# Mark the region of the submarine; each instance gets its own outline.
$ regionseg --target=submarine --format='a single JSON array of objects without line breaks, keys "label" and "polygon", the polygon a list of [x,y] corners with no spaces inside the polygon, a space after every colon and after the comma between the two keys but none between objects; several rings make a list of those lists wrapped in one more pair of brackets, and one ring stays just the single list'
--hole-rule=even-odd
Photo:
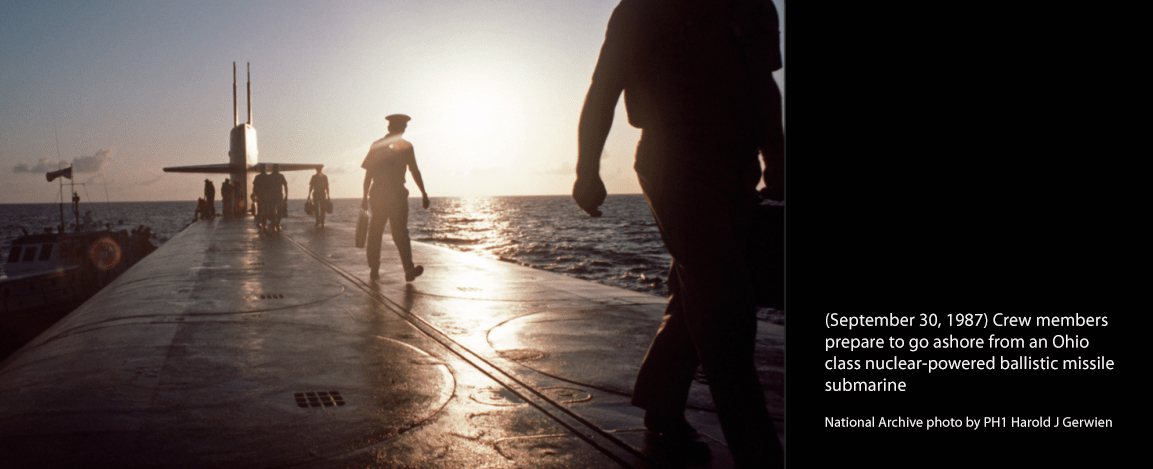
[{"label": "submarine", "polygon": [[[243,219],[196,221],[58,322],[0,363],[0,460],[6,468],[235,468],[456,467],[534,468],[683,466],[685,462],[653,449],[646,439],[642,410],[629,404],[633,382],[653,334],[660,326],[667,299],[413,241],[413,257],[427,269],[417,281],[406,282],[396,249],[383,245],[379,280],[371,280],[363,249],[355,248],[353,228],[332,222],[325,230],[313,230],[312,219],[285,218],[281,232],[266,233]],[[784,325],[760,323],[756,363],[781,443],[784,439]],[[706,383],[693,382],[686,417],[709,447],[712,458],[693,467],[733,467]],[[231,129],[229,164],[166,168],[169,172],[225,172],[244,175],[258,165],[252,117]]]},{"label": "submarine", "polygon": [[259,172],[261,167],[278,165],[280,172],[322,169],[324,164],[298,163],[259,163],[256,129],[253,125],[251,72],[250,63],[246,64],[246,72],[247,122],[239,123],[236,71],[236,63],[233,62],[233,125],[230,133],[228,159],[228,163],[167,167],[163,168],[163,172],[189,173],[229,174],[235,195],[233,199],[236,206],[233,211],[243,217],[248,208],[248,173]]}]

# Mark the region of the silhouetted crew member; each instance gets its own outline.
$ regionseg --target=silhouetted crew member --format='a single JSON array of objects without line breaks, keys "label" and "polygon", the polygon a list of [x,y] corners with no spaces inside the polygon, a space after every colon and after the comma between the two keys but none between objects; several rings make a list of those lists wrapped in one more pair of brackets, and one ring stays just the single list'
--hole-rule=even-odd
[{"label": "silhouetted crew member", "polygon": [[194,214],[194,221],[207,218],[207,209],[206,204],[204,198],[198,198],[197,207]]},{"label": "silhouetted crew member", "polygon": [[241,191],[241,187],[239,182],[233,182],[233,213],[234,217],[245,217],[251,210],[250,206],[244,199],[244,195]]},{"label": "silhouetted crew member", "polygon": [[96,223],[91,214],[91,210],[85,212],[83,219],[84,230],[88,231],[92,231],[98,228]]},{"label": "silhouetted crew member", "polygon": [[766,195],[783,199],[783,138],[779,90],[770,72],[781,67],[776,8],[768,0],[697,1],[622,0],[613,12],[580,119],[577,177],[572,196],[583,210],[596,217],[606,192],[599,175],[599,161],[619,96],[623,91],[630,124],[643,129],[634,165],[665,244],[673,258],[668,281],[670,296],[664,319],[644,359],[634,389],[632,403],[646,410],[645,426],[664,440],[690,441],[696,433],[683,417],[688,391],[698,364],[703,366],[725,437],[738,467],[762,467],[783,465],[783,453],[765,404],[754,361],[756,322],[749,258],[755,242],[752,219],[759,200],[756,187],[762,175],[757,153],[764,155]]},{"label": "silhouetted crew member", "polygon": [[208,178],[205,181],[204,191],[207,210],[207,218],[215,218],[215,189],[212,183]]},{"label": "silhouetted crew member", "polygon": [[316,168],[316,174],[310,179],[309,188],[310,193],[309,196],[315,205],[315,226],[323,227],[325,220],[325,210],[329,196],[329,186],[327,176],[323,174],[321,168]]},{"label": "silhouetted crew member", "polygon": [[266,220],[269,215],[268,211],[270,207],[266,202],[267,193],[270,192],[269,187],[271,183],[264,164],[259,165],[260,173],[254,177],[252,185],[252,198],[254,202],[254,213],[257,226],[262,228],[266,227]]},{"label": "silhouetted crew member", "polygon": [[412,144],[401,138],[411,117],[401,114],[396,114],[385,117],[389,122],[387,135],[373,143],[362,165],[366,172],[363,188],[362,208],[369,209],[371,196],[371,217],[366,248],[368,264],[371,269],[370,278],[379,279],[380,251],[385,223],[391,224],[392,236],[401,258],[406,280],[410,282],[423,273],[423,266],[413,264],[409,235],[407,227],[408,205],[407,198],[409,193],[405,186],[405,171],[411,171],[414,180],[422,194],[422,207],[427,209],[430,204],[415,157]]},{"label": "silhouetted crew member", "polygon": [[279,172],[279,165],[273,163],[272,172],[268,177],[269,183],[267,187],[270,207],[269,215],[272,216],[272,228],[277,231],[281,230],[280,220],[285,214],[282,202],[288,200],[288,187],[287,182],[283,174]]},{"label": "silhouetted crew member", "polygon": [[222,183],[221,187],[222,207],[222,214],[225,219],[231,219],[233,215],[233,189],[229,178],[226,178]]}]

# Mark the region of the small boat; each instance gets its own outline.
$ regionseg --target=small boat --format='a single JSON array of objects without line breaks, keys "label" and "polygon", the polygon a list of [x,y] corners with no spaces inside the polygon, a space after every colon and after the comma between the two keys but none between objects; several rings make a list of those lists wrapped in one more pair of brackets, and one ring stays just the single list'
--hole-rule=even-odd
[{"label": "small boat", "polygon": [[112,231],[107,230],[64,233],[48,233],[24,235],[13,240],[4,269],[6,277],[0,279],[0,357],[4,356],[28,342],[89,298],[145,256],[156,249],[148,239],[150,233],[145,229],[137,229],[130,233],[126,230]]},{"label": "small boat", "polygon": [[[12,241],[0,282],[0,360],[24,345],[99,291],[122,273],[156,249],[150,240],[152,236],[151,230],[143,226],[135,228],[122,227],[101,229],[83,229],[98,227],[96,223],[77,224],[78,231],[66,232],[61,228],[54,232],[50,228],[39,234],[25,233]],[[73,209],[79,222],[78,200],[76,196]],[[70,171],[64,175],[70,178]]]}]

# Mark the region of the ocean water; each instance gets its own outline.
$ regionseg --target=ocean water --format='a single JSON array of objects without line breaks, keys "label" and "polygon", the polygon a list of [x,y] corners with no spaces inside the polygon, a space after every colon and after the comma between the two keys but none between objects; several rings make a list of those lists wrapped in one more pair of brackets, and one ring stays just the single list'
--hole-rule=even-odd
[{"label": "ocean water", "polygon": [[[410,198],[409,229],[413,240],[640,292],[663,296],[667,294],[665,282],[671,258],[664,247],[643,195],[610,195],[602,207],[603,217],[593,218],[580,211],[570,196],[516,196],[512,197],[432,198],[429,210],[421,209],[419,198]],[[177,234],[192,221],[196,202],[192,200],[175,202],[128,202],[83,204],[80,211],[91,211],[94,219],[117,226],[148,226],[156,236],[152,242],[158,246]],[[12,240],[23,233],[22,229],[35,233],[60,224],[59,206],[54,204],[0,204],[0,253],[6,254]],[[325,221],[328,226],[354,230],[361,199],[334,199],[334,210]],[[290,200],[289,217],[308,217],[303,210],[304,200]],[[65,206],[66,223],[70,230],[74,220],[69,207]]]},{"label": "ocean water", "polygon": [[[602,207],[603,217],[594,218],[584,214],[568,196],[523,196],[455,198],[432,198],[429,210],[421,209],[419,198],[410,198],[409,224],[410,236],[413,241],[436,245],[485,257],[563,274],[608,285],[661,296],[667,295],[665,280],[671,259],[662,242],[644,196],[638,195],[610,195]],[[325,220],[328,226],[341,226],[353,230],[359,211],[360,199],[334,199],[334,212]],[[294,202],[290,210],[295,216],[303,216],[303,202]]]}]

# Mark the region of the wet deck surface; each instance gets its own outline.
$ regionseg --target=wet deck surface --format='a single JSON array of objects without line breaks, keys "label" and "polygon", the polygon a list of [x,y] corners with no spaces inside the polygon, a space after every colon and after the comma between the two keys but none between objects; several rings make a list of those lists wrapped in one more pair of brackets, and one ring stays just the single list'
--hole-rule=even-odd
[{"label": "wet deck surface", "polygon": [[[370,282],[363,250],[352,246],[352,233],[333,228],[315,230],[311,218],[287,218],[282,234],[259,234],[250,220],[197,222],[0,366],[0,457],[13,467],[605,467],[685,466],[685,462],[665,459],[645,446],[642,411],[628,404],[633,381],[648,344],[659,325],[665,299],[414,242],[414,261],[425,266],[425,275],[406,285],[396,251],[385,234],[380,282]],[[783,442],[783,326],[761,321],[758,336],[758,362],[769,408]],[[732,467],[706,385],[694,382],[687,417],[713,449],[711,462],[696,467]]]}]

